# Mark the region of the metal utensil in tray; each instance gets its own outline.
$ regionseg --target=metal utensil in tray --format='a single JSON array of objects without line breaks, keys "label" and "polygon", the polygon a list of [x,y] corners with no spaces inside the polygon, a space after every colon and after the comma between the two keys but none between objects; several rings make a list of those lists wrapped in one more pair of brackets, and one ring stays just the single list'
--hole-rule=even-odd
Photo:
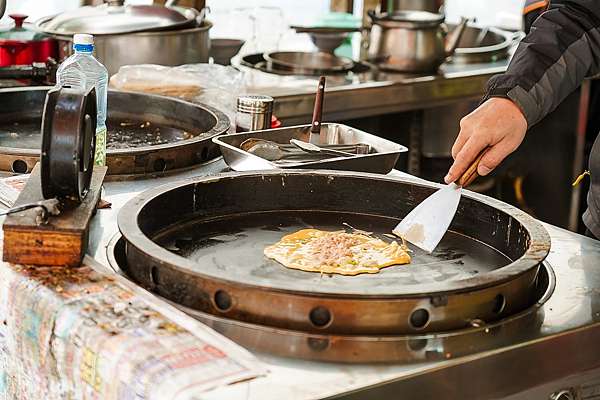
[{"label": "metal utensil in tray", "polygon": [[352,144],[364,143],[371,146],[371,153],[358,155],[348,158],[340,157],[298,162],[271,162],[244,151],[239,147],[244,140],[251,138],[265,139],[284,144],[289,144],[290,139],[296,139],[308,142],[311,126],[310,124],[298,126],[216,136],[212,141],[219,145],[225,161],[232,170],[239,171],[283,169],[293,168],[308,169],[326,169],[368,172],[385,174],[390,172],[395,166],[400,154],[409,150],[404,146],[343,124],[333,123],[323,123],[321,127],[321,145]]},{"label": "metal utensil in tray", "polygon": [[[297,161],[302,158],[306,159],[307,154],[315,155],[292,144],[281,144],[263,139],[250,138],[243,141],[239,147],[243,150],[269,161],[274,161],[293,158]],[[315,154],[320,158],[331,156],[331,151],[336,151],[349,152],[352,154],[366,154],[370,153],[370,145],[362,143],[357,144],[339,145],[328,145],[320,146],[321,151]]]}]

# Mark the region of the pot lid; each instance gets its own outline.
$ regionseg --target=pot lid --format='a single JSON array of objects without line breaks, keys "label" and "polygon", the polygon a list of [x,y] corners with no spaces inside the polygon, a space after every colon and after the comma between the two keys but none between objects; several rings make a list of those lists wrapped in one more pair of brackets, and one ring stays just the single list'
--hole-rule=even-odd
[{"label": "pot lid", "polygon": [[3,42],[7,41],[25,43],[33,41],[38,41],[43,40],[49,38],[43,34],[27,28],[23,26],[24,21],[29,16],[22,14],[11,14],[8,16],[14,20],[15,26],[8,30],[0,32],[0,41]]},{"label": "pot lid", "polygon": [[392,13],[379,13],[381,14],[369,13],[374,23],[381,24],[389,24],[395,26],[403,26],[416,28],[437,26],[443,22],[445,18],[444,14],[433,13],[424,11],[408,10],[404,11],[396,11]]},{"label": "pot lid", "polygon": [[136,32],[174,29],[194,24],[199,12],[190,8],[153,6],[149,5],[123,5],[123,1],[109,1],[108,3],[97,6],[87,6],[49,18],[44,18],[36,23],[38,28],[47,33],[62,35],[71,35],[77,33],[86,33],[95,35],[131,33]]}]

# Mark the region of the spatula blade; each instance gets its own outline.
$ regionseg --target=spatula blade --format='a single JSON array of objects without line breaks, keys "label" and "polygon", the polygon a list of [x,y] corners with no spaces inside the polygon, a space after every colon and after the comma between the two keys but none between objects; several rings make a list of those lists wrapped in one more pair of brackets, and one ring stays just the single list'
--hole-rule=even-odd
[{"label": "spatula blade", "polygon": [[461,187],[453,183],[440,189],[427,198],[413,209],[393,230],[394,234],[401,237],[420,248],[430,253],[435,249],[448,229],[455,215],[461,196]]}]

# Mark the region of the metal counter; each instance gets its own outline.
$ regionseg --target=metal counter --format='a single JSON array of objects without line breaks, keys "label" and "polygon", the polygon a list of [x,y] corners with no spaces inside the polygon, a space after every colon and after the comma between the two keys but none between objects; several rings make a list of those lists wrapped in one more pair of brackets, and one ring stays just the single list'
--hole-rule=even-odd
[{"label": "metal counter", "polygon": [[[200,399],[315,399],[332,398],[361,399],[370,398],[437,399],[441,398],[476,399],[508,398],[513,399],[546,399],[564,389],[570,390],[575,397],[555,397],[556,400],[577,399],[591,399],[600,392],[600,242],[552,226],[546,225],[552,240],[552,249],[548,261],[554,269],[557,279],[556,291],[543,307],[543,321],[535,338],[526,340],[516,335],[511,346],[445,361],[406,365],[350,365],[310,362],[258,354],[270,370],[267,376],[221,388],[203,395]],[[212,174],[225,170],[225,164],[219,159],[190,171],[169,177],[123,182],[106,182],[104,198],[112,202],[112,209],[99,211],[92,223],[90,253],[99,261],[106,264],[105,246],[117,230],[116,217],[120,207],[129,199],[145,189],[180,178],[202,174]]]},{"label": "metal counter", "polygon": [[[350,74],[342,76],[327,76],[326,93],[324,104],[324,120],[338,121],[433,107],[452,103],[461,100],[476,99],[482,95],[486,82],[492,75],[504,72],[508,64],[508,59],[492,63],[459,65],[444,64],[437,75],[415,75],[374,71],[358,74]],[[246,74],[247,92],[270,95],[275,98],[274,114],[288,125],[310,123],[318,77],[284,76],[262,72],[246,67],[240,67]]]}]

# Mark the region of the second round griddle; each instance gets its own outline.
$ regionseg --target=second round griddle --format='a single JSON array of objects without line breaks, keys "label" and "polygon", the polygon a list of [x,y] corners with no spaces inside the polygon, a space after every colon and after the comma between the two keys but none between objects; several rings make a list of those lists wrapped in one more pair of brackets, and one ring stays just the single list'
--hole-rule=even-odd
[{"label": "second round griddle", "polygon": [[[107,158],[108,174],[112,176],[135,176],[162,173],[193,166],[207,161],[220,155],[218,147],[212,141],[213,137],[226,132],[230,127],[230,122],[226,115],[210,106],[190,103],[179,99],[148,94],[116,91],[108,90],[107,141]],[[21,173],[30,172],[38,159],[41,140],[40,129],[43,106],[48,87],[0,89],[0,104],[4,104],[0,111],[0,171]]]},{"label": "second round griddle", "polygon": [[[107,150],[111,152],[118,149],[123,150],[174,143],[193,138],[195,134],[187,131],[186,129],[143,120],[138,116],[120,119],[110,118],[107,122]],[[40,148],[41,141],[39,117],[24,119],[20,118],[16,121],[7,120],[0,122],[0,147],[8,148],[36,150]]]},{"label": "second round griddle", "polygon": [[149,190],[132,199],[119,213],[118,224],[125,241],[128,275],[150,290],[183,306],[241,321],[294,330],[343,334],[409,334],[417,332],[438,332],[467,327],[475,320],[490,322],[518,312],[531,304],[531,295],[537,284],[539,265],[549,251],[549,236],[541,225],[521,211],[495,200],[467,194],[463,196],[451,228],[438,253],[430,256],[415,250],[413,264],[389,267],[378,274],[349,277],[291,270],[263,257],[264,246],[279,240],[285,233],[311,225],[327,229],[342,229],[345,223],[380,235],[389,230],[416,205],[436,189],[434,185],[369,174],[328,171],[271,171],[221,174],[210,177],[197,177]]}]

